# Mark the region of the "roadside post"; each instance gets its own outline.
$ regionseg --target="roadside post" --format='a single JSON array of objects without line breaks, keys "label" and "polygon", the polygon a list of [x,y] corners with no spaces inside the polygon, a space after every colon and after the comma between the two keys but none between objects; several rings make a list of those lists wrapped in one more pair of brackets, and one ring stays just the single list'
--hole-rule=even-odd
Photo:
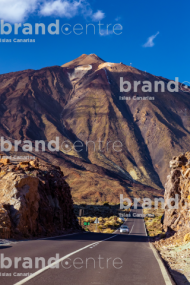
[{"label": "roadside post", "polygon": [[80,227],[81,225],[81,216],[85,215],[84,214],[84,209],[80,208],[82,209],[79,209],[79,213],[80,221]]},{"label": "roadside post", "polygon": [[95,218],[97,219],[93,222],[96,224],[96,233],[97,231],[97,225],[99,222],[98,218]]}]

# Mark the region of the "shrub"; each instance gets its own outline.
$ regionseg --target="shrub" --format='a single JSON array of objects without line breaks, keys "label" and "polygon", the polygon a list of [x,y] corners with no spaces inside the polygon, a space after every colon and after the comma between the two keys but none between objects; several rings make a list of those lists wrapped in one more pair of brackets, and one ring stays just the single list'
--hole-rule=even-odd
[{"label": "shrub", "polygon": [[91,222],[90,220],[91,223],[95,221],[96,219],[96,217],[91,218]]},{"label": "shrub", "polygon": [[111,216],[110,215],[109,220],[113,220],[115,216]]},{"label": "shrub", "polygon": [[117,222],[122,223],[124,222],[119,218],[118,217]]},{"label": "shrub", "polygon": [[116,224],[115,220],[112,220],[111,222],[110,220],[108,224],[111,226],[116,226]]},{"label": "shrub", "polygon": [[84,217],[83,221],[86,222],[91,222],[91,217]]},{"label": "shrub", "polygon": [[184,242],[187,242],[188,241],[189,243],[190,239],[190,233],[187,233],[184,237]]},{"label": "shrub", "polygon": [[109,226],[109,222],[108,224],[107,222],[103,225],[108,228]]}]

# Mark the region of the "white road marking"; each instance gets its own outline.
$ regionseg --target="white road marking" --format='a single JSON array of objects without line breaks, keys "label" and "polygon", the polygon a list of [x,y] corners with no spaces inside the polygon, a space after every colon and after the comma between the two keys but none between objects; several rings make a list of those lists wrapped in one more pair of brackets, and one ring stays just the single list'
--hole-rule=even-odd
[{"label": "white road marking", "polygon": [[[16,283],[13,285],[21,285],[32,279],[43,272],[47,270],[58,263],[59,263],[64,260],[77,253],[83,250],[92,246],[98,242],[94,243],[93,243],[80,249],[73,252],[63,257],[49,265],[39,270],[31,275]],[[114,238],[114,237],[118,235],[117,234],[115,235],[110,237],[106,239],[99,241],[98,243],[100,243],[107,240]]]},{"label": "white road marking", "polygon": [[151,248],[158,263],[160,267],[161,271],[162,274],[166,285],[172,285],[172,283],[170,279],[167,271],[163,263],[163,262],[160,257],[153,245],[149,242],[150,248]]},{"label": "white road marking", "polygon": [[132,231],[134,226],[135,222],[134,222],[130,232],[129,234],[131,234]]},{"label": "white road marking", "polygon": [[97,242],[92,246],[89,248],[93,248],[99,244],[99,242]]},{"label": "white road marking", "polygon": [[[158,263],[162,274],[166,285],[172,285],[172,283],[169,277],[169,275],[166,269],[164,264],[163,263],[163,262],[154,246],[149,242],[150,248],[151,248],[156,259]],[[144,225],[146,236],[148,236],[147,233],[145,222],[144,220]]]}]

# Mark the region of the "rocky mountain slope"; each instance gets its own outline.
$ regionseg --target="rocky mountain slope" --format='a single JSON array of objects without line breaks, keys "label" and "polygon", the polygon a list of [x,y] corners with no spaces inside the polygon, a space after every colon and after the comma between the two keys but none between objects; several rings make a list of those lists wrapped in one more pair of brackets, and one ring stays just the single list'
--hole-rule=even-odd
[{"label": "rocky mountain slope", "polygon": [[80,227],[74,213],[73,204],[69,185],[64,181],[63,174],[59,167],[43,163],[36,160],[25,162],[21,162],[17,164],[10,163],[8,159],[0,159],[0,165],[1,169],[0,174],[0,230],[6,228],[9,230],[11,238],[12,237],[49,236],[53,234],[58,234],[62,233],[67,229],[79,229]]},{"label": "rocky mountain slope", "polygon": [[[55,153],[48,151],[44,152],[32,153],[44,160],[60,166],[66,176],[66,180],[71,187],[74,200],[99,201],[110,201],[119,202],[119,195],[124,193],[128,197],[139,196],[152,197],[162,195],[165,182],[169,171],[168,162],[174,155],[188,150],[190,146],[190,129],[189,125],[190,108],[189,93],[181,90],[177,93],[169,92],[149,92],[143,93],[139,85],[138,92],[134,92],[134,88],[128,93],[120,93],[120,76],[133,84],[134,80],[155,82],[162,79],[166,84],[169,80],[149,74],[121,63],[112,63],[106,62],[94,54],[82,56],[62,66],[47,67],[40,70],[29,70],[0,75],[0,135],[12,141],[17,140],[43,140],[47,143],[56,137],[60,138],[60,151]],[[156,100],[119,100],[121,96],[152,96]],[[80,152],[73,148],[73,144],[78,141],[78,145],[83,146]],[[17,154],[13,150],[8,154]]]},{"label": "rocky mountain slope", "polygon": [[[167,180],[164,197],[165,201],[164,227],[165,231],[170,232],[176,232],[179,230],[183,231],[189,228],[190,233],[190,153],[186,152],[185,154],[181,154],[180,156],[174,157],[172,161],[170,161],[171,173],[167,178]],[[172,208],[169,207],[169,206],[167,201],[172,198],[176,199],[176,202],[171,202]]]},{"label": "rocky mountain slope", "polygon": [[160,254],[166,263],[170,273],[173,277],[177,285],[190,284],[190,276],[189,272],[190,264],[190,152],[187,152],[174,157],[170,162],[170,168],[171,170],[170,175],[167,176],[167,181],[165,185],[165,192],[164,196],[165,202],[165,207],[163,223],[163,227],[165,231],[165,235],[161,235],[161,240],[158,235],[154,244],[160,253]]}]

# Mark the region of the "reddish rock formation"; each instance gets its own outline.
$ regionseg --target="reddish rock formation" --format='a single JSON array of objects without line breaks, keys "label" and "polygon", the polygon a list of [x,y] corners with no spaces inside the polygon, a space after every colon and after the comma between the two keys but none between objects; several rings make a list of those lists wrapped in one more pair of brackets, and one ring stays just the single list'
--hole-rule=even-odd
[{"label": "reddish rock formation", "polygon": [[[164,228],[166,232],[174,231],[190,229],[190,171],[190,152],[179,155],[178,157],[174,157],[170,163],[171,173],[167,178],[167,182],[165,186],[165,192],[164,196],[165,200],[165,205]],[[178,201],[176,209],[170,209],[168,205],[169,198],[174,198],[178,196]],[[170,204],[174,206],[174,201]]]},{"label": "reddish rock formation", "polygon": [[75,229],[79,228],[73,209],[73,203],[69,186],[65,181],[62,172],[59,167],[48,164],[38,162],[37,160],[29,162],[22,162],[17,165],[11,164],[4,160],[0,160],[2,164],[0,174],[0,227],[5,227],[9,229],[13,238],[16,234],[26,237],[44,235],[50,235],[56,233],[61,233],[65,229]]}]

